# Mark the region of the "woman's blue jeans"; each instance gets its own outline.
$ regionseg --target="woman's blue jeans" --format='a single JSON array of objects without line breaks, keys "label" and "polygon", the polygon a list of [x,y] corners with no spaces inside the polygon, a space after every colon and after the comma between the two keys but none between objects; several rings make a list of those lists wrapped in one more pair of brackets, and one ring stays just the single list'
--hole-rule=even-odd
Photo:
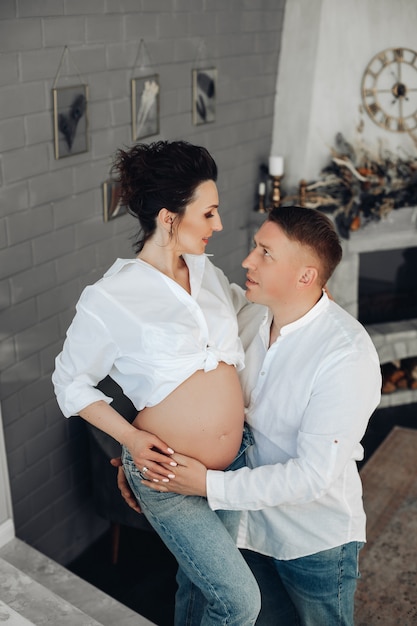
[{"label": "woman's blue jeans", "polygon": [[255,626],[354,626],[354,597],[359,571],[359,553],[364,543],[358,542],[351,542],[340,546],[311,555],[287,561],[279,560],[247,550],[241,551],[256,577],[261,590],[262,608]]},{"label": "woman's blue jeans", "polygon": [[[240,513],[229,511],[211,511],[205,497],[185,496],[173,493],[162,493],[153,491],[140,483],[144,478],[135,465],[128,450],[123,447],[122,460],[127,479],[147,519],[176,558],[179,564],[178,583],[175,611],[175,626],[251,626],[255,624],[260,608],[260,592],[255,579],[235,543]],[[226,471],[238,469],[245,465],[245,450],[253,441],[250,431],[245,427],[241,448],[236,458]]]}]

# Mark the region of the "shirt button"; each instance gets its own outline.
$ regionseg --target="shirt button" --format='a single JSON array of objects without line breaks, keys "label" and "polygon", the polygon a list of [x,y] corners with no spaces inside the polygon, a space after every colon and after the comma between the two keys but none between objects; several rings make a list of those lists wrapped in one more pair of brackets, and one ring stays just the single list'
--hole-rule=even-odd
[{"label": "shirt button", "polygon": [[260,374],[262,376],[266,375],[265,374],[265,371],[261,371]]}]

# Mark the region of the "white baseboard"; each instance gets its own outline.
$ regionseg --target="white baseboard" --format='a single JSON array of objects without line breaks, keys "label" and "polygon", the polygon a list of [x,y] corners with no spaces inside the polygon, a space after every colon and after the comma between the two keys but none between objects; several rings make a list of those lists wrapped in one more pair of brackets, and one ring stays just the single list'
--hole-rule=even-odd
[{"label": "white baseboard", "polygon": [[12,540],[15,536],[15,531],[14,524],[12,519],[8,519],[0,525],[0,547],[4,546],[7,543]]}]

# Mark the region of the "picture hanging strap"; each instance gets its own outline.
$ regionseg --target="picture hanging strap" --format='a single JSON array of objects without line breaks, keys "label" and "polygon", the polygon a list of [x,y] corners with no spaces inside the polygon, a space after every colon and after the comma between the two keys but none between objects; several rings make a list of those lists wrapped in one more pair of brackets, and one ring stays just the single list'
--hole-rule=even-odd
[{"label": "picture hanging strap", "polygon": [[194,67],[197,68],[207,63],[207,53],[206,44],[204,40],[205,39],[200,39],[194,63]]},{"label": "picture hanging strap", "polygon": [[[65,46],[63,51],[56,75],[54,80],[53,87],[54,88],[56,88],[64,61],[67,55],[69,59],[70,57],[70,52],[68,46]],[[82,77],[78,68],[73,58],[71,57],[71,61],[75,68],[76,68],[77,74],[80,80],[80,84],[86,84],[86,83]]]},{"label": "picture hanging strap", "polygon": [[138,50],[134,64],[133,69],[133,73],[135,73],[136,67],[140,71],[142,71],[149,67],[153,65],[148,49],[143,38],[141,38],[139,43]]}]

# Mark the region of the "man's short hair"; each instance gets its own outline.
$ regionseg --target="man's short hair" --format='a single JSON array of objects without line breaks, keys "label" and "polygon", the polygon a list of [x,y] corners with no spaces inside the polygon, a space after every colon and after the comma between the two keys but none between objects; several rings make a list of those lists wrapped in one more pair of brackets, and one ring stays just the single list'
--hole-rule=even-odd
[{"label": "man's short hair", "polygon": [[342,258],[342,247],[337,233],[333,223],[324,213],[317,210],[298,206],[283,207],[271,209],[267,219],[279,226],[288,238],[310,248],[319,261],[321,266],[319,269],[322,286],[328,281]]}]

